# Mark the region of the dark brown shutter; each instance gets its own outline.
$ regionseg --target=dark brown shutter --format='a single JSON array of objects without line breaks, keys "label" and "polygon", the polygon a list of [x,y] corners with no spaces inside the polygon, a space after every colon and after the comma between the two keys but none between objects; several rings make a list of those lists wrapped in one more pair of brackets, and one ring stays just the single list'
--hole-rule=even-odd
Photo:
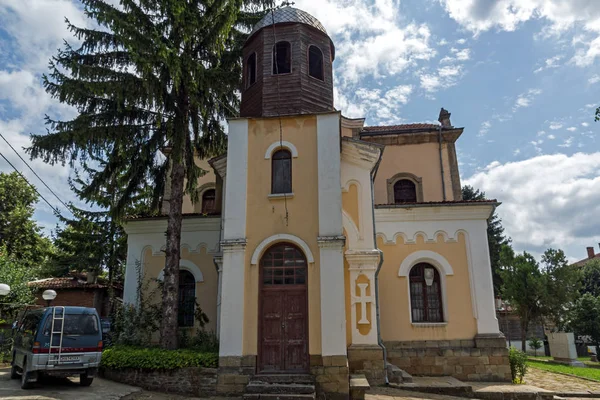
[{"label": "dark brown shutter", "polygon": [[394,185],[394,199],[396,204],[401,203],[412,203],[417,202],[416,189],[415,183],[410,180],[406,179],[398,180]]},{"label": "dark brown shutter", "polygon": [[[443,322],[443,309],[441,291],[440,277],[436,268],[429,264],[425,263],[419,263],[412,268],[409,274],[412,322]],[[432,268],[434,272],[434,277],[433,282],[430,287],[426,283],[424,274],[426,268]]]},{"label": "dark brown shutter", "polygon": [[322,80],[324,79],[323,60],[323,54],[320,49],[316,46],[313,45],[309,47],[309,75],[315,78]]},{"label": "dark brown shutter", "polygon": [[208,189],[203,193],[202,198],[202,212],[203,214],[207,214],[214,213],[215,211],[215,200],[216,194],[215,189]]},{"label": "dark brown shutter", "polygon": [[194,318],[195,304],[196,300],[195,295],[196,284],[194,276],[188,270],[180,270],[179,275],[179,294],[178,317],[178,325],[181,327],[190,327],[194,325]]},{"label": "dark brown shutter", "polygon": [[247,88],[256,82],[256,53],[252,53],[248,58],[246,67],[247,71],[246,70],[247,75],[246,86]]},{"label": "dark brown shutter", "polygon": [[292,164],[291,153],[287,150],[277,150],[272,157],[272,194],[288,193],[292,193]]},{"label": "dark brown shutter", "polygon": [[279,42],[274,46],[273,55],[273,74],[282,74],[291,72],[291,44],[288,42],[282,41],[284,42]]}]

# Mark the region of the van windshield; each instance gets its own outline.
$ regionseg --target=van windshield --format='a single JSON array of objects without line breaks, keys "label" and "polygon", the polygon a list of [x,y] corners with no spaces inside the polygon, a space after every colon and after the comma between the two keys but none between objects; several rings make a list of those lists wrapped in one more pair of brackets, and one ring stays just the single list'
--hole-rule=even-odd
[{"label": "van windshield", "polygon": [[[99,333],[98,319],[92,314],[66,314],[65,317],[63,335],[94,335]],[[52,316],[50,315],[47,319],[45,324],[44,333],[45,336],[49,336],[52,325]],[[60,320],[56,320],[54,329],[55,333],[60,331]]]}]

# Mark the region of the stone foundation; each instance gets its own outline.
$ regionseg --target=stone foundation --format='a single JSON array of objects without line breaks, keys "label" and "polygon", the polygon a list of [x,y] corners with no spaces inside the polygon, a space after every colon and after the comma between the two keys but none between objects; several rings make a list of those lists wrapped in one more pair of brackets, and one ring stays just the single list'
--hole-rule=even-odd
[{"label": "stone foundation", "polygon": [[511,382],[511,376],[507,349],[504,337],[477,337],[473,339],[458,340],[383,342],[387,350],[388,361],[412,375],[435,376],[452,376],[460,380],[479,381],[496,381]]},{"label": "stone foundation", "polygon": [[213,368],[182,368],[168,371],[162,370],[153,370],[127,369],[117,370],[102,368],[100,373],[104,378],[118,382],[141,387],[144,389],[168,393],[175,393],[189,395],[196,397],[207,397],[216,395],[217,379],[217,369]]},{"label": "stone foundation", "polygon": [[256,365],[256,356],[251,355],[245,356],[228,356],[219,358],[219,362],[218,375],[216,389],[217,394],[228,396],[238,396],[244,394],[246,388],[251,376],[255,375]]},{"label": "stone foundation", "polygon": [[371,386],[382,385],[385,381],[385,365],[383,357],[383,349],[378,345],[352,345],[348,347],[348,361],[349,369],[351,374],[364,374]]},{"label": "stone foundation", "polygon": [[345,400],[349,398],[349,376],[348,357],[344,356],[330,356],[310,355],[310,373],[315,376],[317,394],[320,396],[324,395],[326,399],[341,400]]}]

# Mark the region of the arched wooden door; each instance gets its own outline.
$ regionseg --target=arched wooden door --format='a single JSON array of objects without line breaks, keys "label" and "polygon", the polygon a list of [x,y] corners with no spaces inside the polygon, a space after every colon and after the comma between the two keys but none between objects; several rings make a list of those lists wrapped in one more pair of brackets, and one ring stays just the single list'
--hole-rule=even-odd
[{"label": "arched wooden door", "polygon": [[287,243],[279,243],[267,249],[260,261],[259,325],[258,362],[258,373],[294,373],[309,372],[308,337],[307,261],[301,250],[294,245]]}]

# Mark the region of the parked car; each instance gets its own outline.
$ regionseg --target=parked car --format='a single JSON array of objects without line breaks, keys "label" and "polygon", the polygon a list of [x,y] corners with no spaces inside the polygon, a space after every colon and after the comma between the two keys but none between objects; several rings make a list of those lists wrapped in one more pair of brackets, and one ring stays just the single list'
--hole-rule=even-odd
[{"label": "parked car", "polygon": [[25,389],[30,388],[32,384],[37,381],[42,374],[62,377],[79,375],[81,386],[90,386],[100,364],[103,344],[99,317],[95,308],[61,306],[27,310],[16,324],[16,328],[12,353],[11,379],[21,379],[21,387]]}]

